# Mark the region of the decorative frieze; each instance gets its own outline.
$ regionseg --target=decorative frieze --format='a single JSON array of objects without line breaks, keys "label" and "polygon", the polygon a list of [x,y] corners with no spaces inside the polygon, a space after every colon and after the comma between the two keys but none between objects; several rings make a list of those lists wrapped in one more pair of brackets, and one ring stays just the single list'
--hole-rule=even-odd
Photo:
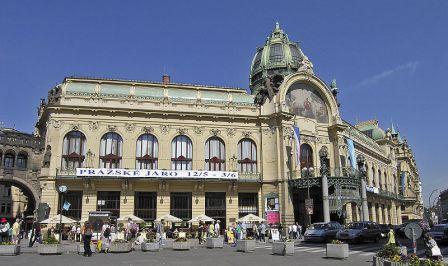
[{"label": "decorative frieze", "polygon": [[162,134],[167,135],[169,133],[170,127],[169,125],[160,125],[160,130]]},{"label": "decorative frieze", "polygon": [[151,126],[145,126],[142,128],[142,132],[146,133],[147,134],[152,134],[154,132],[154,128]]},{"label": "decorative frieze", "polygon": [[127,132],[133,132],[135,129],[135,124],[131,123],[126,123],[125,127]]},{"label": "decorative frieze", "polygon": [[177,129],[177,131],[180,135],[184,135],[188,132],[187,128],[183,127],[181,127]]},{"label": "decorative frieze", "polygon": [[89,129],[92,131],[96,131],[98,129],[99,125],[99,123],[97,121],[93,121],[89,123]]},{"label": "decorative frieze", "polygon": [[225,131],[227,132],[227,136],[232,137],[234,137],[236,133],[236,129],[234,128],[229,128]]},{"label": "decorative frieze", "polygon": [[114,132],[117,131],[117,126],[113,125],[108,125],[108,129],[110,132]]},{"label": "decorative frieze", "polygon": [[250,131],[243,131],[242,134],[243,137],[246,138],[250,138],[252,136],[252,132]]},{"label": "decorative frieze", "polygon": [[193,129],[194,133],[198,135],[202,135],[203,133],[203,129],[204,131],[203,127],[195,126]]},{"label": "decorative frieze", "polygon": [[220,135],[220,130],[218,129],[212,129],[210,130],[210,134],[212,134],[214,136],[216,136]]}]

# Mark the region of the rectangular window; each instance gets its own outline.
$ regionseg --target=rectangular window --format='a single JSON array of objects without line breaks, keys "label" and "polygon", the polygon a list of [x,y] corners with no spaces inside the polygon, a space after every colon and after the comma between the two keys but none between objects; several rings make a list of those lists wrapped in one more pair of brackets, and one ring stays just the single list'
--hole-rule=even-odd
[{"label": "rectangular window", "polygon": [[134,197],[134,215],[146,221],[154,221],[156,218],[157,195],[157,193],[155,192],[135,192]]},{"label": "rectangular window", "polygon": [[185,221],[191,220],[192,216],[192,193],[190,192],[172,192],[170,195],[170,214]]},{"label": "rectangular window", "polygon": [[[70,206],[68,211],[64,210],[63,215],[76,220],[80,220],[81,219],[82,209],[82,202],[83,192],[81,191],[68,191],[64,196],[64,202],[62,202],[61,201],[61,197],[59,193],[59,203],[62,204],[65,202],[69,202]],[[60,208],[58,211],[59,212]]]},{"label": "rectangular window", "polygon": [[206,192],[205,195],[205,215],[206,215],[216,220],[220,220],[221,222],[221,228],[225,228],[226,214],[226,193],[224,192]]},{"label": "rectangular window", "polygon": [[253,214],[258,216],[258,208],[259,210],[258,203],[258,193],[238,193],[238,208],[239,218],[243,217],[249,214]]},{"label": "rectangular window", "polygon": [[112,217],[119,217],[120,213],[120,192],[118,191],[98,191],[97,196],[97,211],[110,211]]}]

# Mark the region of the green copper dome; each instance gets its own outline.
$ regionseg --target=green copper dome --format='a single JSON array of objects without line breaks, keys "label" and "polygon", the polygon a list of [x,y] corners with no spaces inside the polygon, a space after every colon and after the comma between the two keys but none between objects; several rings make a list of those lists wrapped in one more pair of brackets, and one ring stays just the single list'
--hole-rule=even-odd
[{"label": "green copper dome", "polygon": [[376,120],[371,120],[359,123],[355,127],[371,138],[375,140],[380,140],[385,138],[386,134],[384,130],[379,127],[379,125],[378,120],[374,119]]},{"label": "green copper dome", "polygon": [[284,76],[298,71],[304,59],[307,59],[301,50],[297,43],[290,41],[288,37],[280,27],[278,23],[276,23],[276,27],[268,38],[264,46],[257,49],[257,51],[252,61],[250,76],[250,87],[252,94],[255,94],[261,87],[263,79],[269,76],[279,74]]}]

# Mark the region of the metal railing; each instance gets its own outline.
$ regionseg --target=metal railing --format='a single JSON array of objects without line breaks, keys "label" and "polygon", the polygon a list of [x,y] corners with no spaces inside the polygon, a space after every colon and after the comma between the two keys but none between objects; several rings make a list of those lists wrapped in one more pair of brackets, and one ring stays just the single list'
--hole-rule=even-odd
[{"label": "metal railing", "polygon": [[[313,167],[313,171],[310,177],[319,177],[323,176],[323,172],[326,171],[326,175],[329,177],[359,177],[359,172],[358,170],[351,167],[342,167],[328,168],[324,169],[321,167]],[[293,178],[297,178],[302,177],[301,171],[299,170],[295,170],[291,171],[291,177]]]}]

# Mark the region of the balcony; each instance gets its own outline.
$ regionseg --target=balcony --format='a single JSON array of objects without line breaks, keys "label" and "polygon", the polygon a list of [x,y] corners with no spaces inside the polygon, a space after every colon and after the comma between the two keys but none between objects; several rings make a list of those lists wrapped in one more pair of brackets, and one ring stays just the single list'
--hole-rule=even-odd
[{"label": "balcony", "polygon": [[238,173],[238,181],[241,182],[261,182],[261,174],[259,173]]},{"label": "balcony", "polygon": [[[334,168],[327,168],[327,177],[344,177],[355,178],[359,176],[359,171],[353,168],[349,167],[336,167]],[[322,177],[323,173],[323,169],[320,167],[313,167],[314,170],[311,176],[310,175],[311,178],[316,177]],[[290,172],[291,174],[290,178],[301,178],[301,172],[298,170],[294,170]]]}]

